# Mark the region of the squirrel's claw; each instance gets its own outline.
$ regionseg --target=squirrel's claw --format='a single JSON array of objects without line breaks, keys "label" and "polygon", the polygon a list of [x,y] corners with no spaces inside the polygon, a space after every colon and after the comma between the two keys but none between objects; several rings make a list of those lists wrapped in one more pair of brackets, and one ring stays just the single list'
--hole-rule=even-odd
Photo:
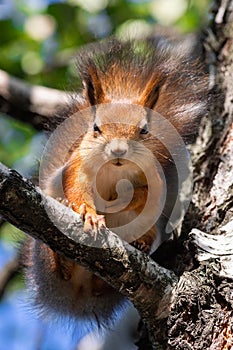
[{"label": "squirrel's claw", "polygon": [[150,245],[149,245],[144,241],[139,239],[137,240],[136,240],[132,242],[131,243],[132,246],[141,251],[147,254],[149,253],[150,249]]},{"label": "squirrel's claw", "polygon": [[85,216],[87,212],[86,208],[86,204],[84,202],[79,208],[79,213],[82,220],[85,221]]},{"label": "squirrel's claw", "polygon": [[56,200],[65,206],[71,208],[73,207],[73,203],[69,202],[68,199],[60,197],[56,197]]},{"label": "squirrel's claw", "polygon": [[95,218],[90,215],[92,214],[87,213],[84,218],[84,232],[87,233],[94,233],[94,237],[96,235],[96,231],[97,229],[95,221]]},{"label": "squirrel's claw", "polygon": [[100,228],[106,227],[105,219],[103,215],[96,214],[94,211],[93,213],[88,211],[85,203],[81,205],[79,211],[81,217],[84,222],[84,232],[88,233],[92,233],[95,240],[97,237],[97,235]]}]

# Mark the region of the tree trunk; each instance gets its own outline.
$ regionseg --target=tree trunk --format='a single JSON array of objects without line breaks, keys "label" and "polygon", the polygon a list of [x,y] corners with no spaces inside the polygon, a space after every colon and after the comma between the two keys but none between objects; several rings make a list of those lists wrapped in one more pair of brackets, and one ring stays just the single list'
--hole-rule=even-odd
[{"label": "tree trunk", "polygon": [[[191,239],[202,249],[197,251],[191,242],[186,241],[184,251],[176,258],[178,270],[183,269],[180,261],[186,261],[185,270],[190,266],[189,272],[185,272],[181,277],[179,290],[175,298],[171,313],[168,319],[168,348],[177,349],[233,349],[233,341],[232,327],[233,321],[233,281],[232,256],[233,250],[233,129],[232,119],[233,100],[233,1],[216,1],[212,11],[212,21],[206,33],[203,41],[207,64],[209,68],[211,86],[214,90],[214,96],[211,103],[209,117],[202,120],[199,136],[193,148],[194,184],[192,202],[183,224],[183,234],[185,235],[192,230]],[[188,273],[189,277],[181,287],[183,278]],[[192,256],[187,263],[187,258],[190,254]],[[192,268],[198,264],[197,269]]]}]

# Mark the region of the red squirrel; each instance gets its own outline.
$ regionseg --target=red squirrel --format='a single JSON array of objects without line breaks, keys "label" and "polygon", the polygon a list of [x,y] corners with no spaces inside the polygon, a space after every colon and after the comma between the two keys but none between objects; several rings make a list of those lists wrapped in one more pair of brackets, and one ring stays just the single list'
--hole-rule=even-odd
[{"label": "red squirrel", "polygon": [[[77,125],[86,123],[86,130],[73,142],[64,158],[63,164],[56,165],[56,160],[43,180],[42,189],[54,198],[62,197],[84,220],[84,230],[88,232],[93,231],[97,234],[100,227],[105,225],[114,231],[127,241],[148,254],[156,242],[157,247],[167,237],[165,232],[179,189],[177,170],[174,158],[184,157],[179,152],[182,147],[181,142],[188,143],[197,130],[201,117],[206,114],[208,102],[208,80],[197,63],[190,60],[170,44],[161,44],[160,40],[152,44],[146,41],[121,42],[113,38],[101,43],[93,45],[79,54],[77,60],[78,71],[83,85],[81,98],[73,98],[71,104],[57,119],[59,124],[76,116]],[[45,244],[30,238],[25,246],[26,275],[28,282],[35,294],[35,301],[43,310],[80,319],[88,319],[99,324],[107,324],[113,320],[115,311],[124,303],[124,298],[99,278],[85,268],[54,252]],[[57,142],[54,149],[53,160],[63,151],[63,146]],[[57,184],[57,176],[62,181],[62,191]],[[122,180],[128,180],[121,183],[122,187],[117,191],[117,184]],[[136,226],[130,224],[140,216]],[[143,210],[148,203],[147,210]]]}]

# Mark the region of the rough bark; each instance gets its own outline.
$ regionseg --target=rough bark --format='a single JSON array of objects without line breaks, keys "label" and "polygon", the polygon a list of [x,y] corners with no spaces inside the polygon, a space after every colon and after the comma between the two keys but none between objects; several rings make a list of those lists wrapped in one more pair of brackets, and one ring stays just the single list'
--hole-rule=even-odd
[{"label": "rough bark", "polygon": [[[232,327],[233,319],[232,304],[233,287],[232,258],[233,198],[233,143],[232,112],[233,100],[232,96],[233,86],[233,1],[216,1],[212,11],[212,21],[206,33],[204,41],[207,63],[209,67],[211,87],[214,88],[215,92],[208,118],[203,120],[200,129],[200,133],[193,151],[194,179],[193,199],[183,225],[183,235],[192,230],[192,235],[196,243],[201,249],[196,250],[193,266],[199,266],[195,269],[191,269],[189,283],[180,289],[181,293],[176,295],[171,313],[168,319],[168,327],[169,347],[173,349],[232,349],[233,343]],[[193,251],[193,246],[189,244],[189,251]]]},{"label": "rough bark", "polygon": [[210,83],[215,90],[215,94],[208,119],[203,121],[194,154],[194,162],[195,166],[194,173],[194,190],[193,203],[198,208],[199,220],[199,227],[208,232],[212,232],[220,225],[229,222],[233,216],[233,179],[231,175],[233,170],[233,80],[233,1],[217,1],[212,12],[213,18],[212,25],[208,28],[204,42],[204,46],[206,50],[206,59],[209,66],[210,78]]}]

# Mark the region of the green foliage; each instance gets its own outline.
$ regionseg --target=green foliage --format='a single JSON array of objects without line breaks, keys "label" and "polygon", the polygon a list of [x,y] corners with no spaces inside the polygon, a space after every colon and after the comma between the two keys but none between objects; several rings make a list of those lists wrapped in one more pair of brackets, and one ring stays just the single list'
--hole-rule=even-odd
[{"label": "green foliage", "polygon": [[[93,41],[101,39],[107,36],[121,33],[124,37],[133,27],[134,35],[145,29],[154,31],[154,24],[172,25],[184,32],[194,31],[204,24],[207,18],[207,6],[210,0],[174,0],[170,1],[160,0],[143,1],[131,0],[100,0],[96,1],[74,0],[53,3],[46,6],[45,1],[36,9],[32,7],[33,2],[14,1],[15,7],[8,18],[3,18],[0,22],[1,35],[0,40],[0,68],[30,82],[62,89],[67,86],[67,82],[74,79],[72,58],[79,47]],[[174,8],[169,11],[173,3]]]},{"label": "green foliage", "polygon": [[[32,138],[36,131],[30,126],[10,118],[7,118],[0,115],[0,121],[1,125],[0,130],[0,161],[4,164],[9,167],[14,167],[18,161],[27,155],[29,151]],[[7,242],[11,244],[16,248],[18,247],[20,242],[24,239],[25,235],[21,231],[17,229],[13,226],[5,222],[0,229],[0,238],[1,236],[0,245],[2,240]],[[10,288],[15,290],[22,287],[22,280],[17,276],[17,280],[12,283]]]},{"label": "green foliage", "polygon": [[176,24],[178,25],[182,32],[187,33],[187,32],[191,32],[195,30],[199,30],[205,26],[207,22],[209,6],[210,1],[208,0],[196,0],[194,1],[190,1],[190,5],[189,5],[185,14],[185,16],[180,17],[177,22]]},{"label": "green foliage", "polygon": [[1,120],[0,119],[1,124],[0,133],[0,159],[6,166],[12,167],[17,160],[27,155],[29,150],[32,137],[35,133],[32,127],[23,123],[6,117],[0,116]]},{"label": "green foliage", "polygon": [[[1,229],[1,240],[12,244],[17,248],[19,248],[19,244],[24,241],[26,235],[16,228],[10,224],[6,222],[7,223],[4,223]],[[11,233],[9,236],[9,232]]]}]

